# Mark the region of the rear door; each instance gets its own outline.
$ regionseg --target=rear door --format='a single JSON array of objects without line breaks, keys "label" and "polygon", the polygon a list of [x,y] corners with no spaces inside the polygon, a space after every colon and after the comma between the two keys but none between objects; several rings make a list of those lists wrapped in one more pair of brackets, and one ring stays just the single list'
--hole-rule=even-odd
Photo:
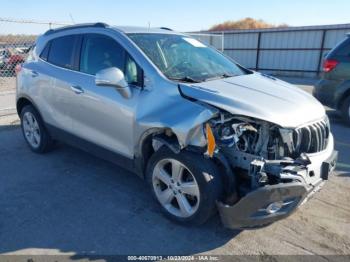
[{"label": "rear door", "polygon": [[81,35],[68,35],[52,39],[47,45],[40,56],[44,64],[37,73],[34,69],[33,72],[34,76],[39,73],[38,79],[40,83],[38,83],[41,101],[45,106],[41,106],[44,110],[45,120],[48,124],[65,131],[72,132],[71,107],[74,102],[74,93],[72,81],[76,76],[78,68],[78,57],[82,38]]}]

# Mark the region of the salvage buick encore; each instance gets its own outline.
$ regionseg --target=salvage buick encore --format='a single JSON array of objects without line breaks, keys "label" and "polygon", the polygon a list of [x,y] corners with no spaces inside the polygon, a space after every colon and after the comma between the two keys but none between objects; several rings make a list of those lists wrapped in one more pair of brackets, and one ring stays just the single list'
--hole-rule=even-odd
[{"label": "salvage buick encore", "polygon": [[33,152],[46,153],[57,139],[114,162],[136,173],[147,181],[156,200],[167,217],[182,224],[193,225],[204,223],[218,209],[223,224],[230,228],[242,228],[263,226],[288,216],[321,187],[335,167],[337,157],[328,119],[321,104],[310,95],[299,89],[273,77],[249,70],[236,63],[216,50],[185,34],[178,33],[166,28],[155,29],[128,27],[112,27],[102,23],[71,26],[48,31],[38,38],[28,58],[19,70],[17,80],[17,110],[20,117],[24,138]]}]

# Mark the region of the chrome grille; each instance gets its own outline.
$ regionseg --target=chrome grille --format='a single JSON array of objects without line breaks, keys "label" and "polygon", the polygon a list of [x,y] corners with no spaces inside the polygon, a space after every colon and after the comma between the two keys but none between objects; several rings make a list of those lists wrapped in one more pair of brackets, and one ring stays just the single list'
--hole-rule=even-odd
[{"label": "chrome grille", "polygon": [[293,135],[294,153],[299,155],[302,153],[314,153],[319,152],[325,149],[327,145],[330,132],[329,122],[328,117],[318,122],[313,123],[309,125],[298,128],[293,131]]}]

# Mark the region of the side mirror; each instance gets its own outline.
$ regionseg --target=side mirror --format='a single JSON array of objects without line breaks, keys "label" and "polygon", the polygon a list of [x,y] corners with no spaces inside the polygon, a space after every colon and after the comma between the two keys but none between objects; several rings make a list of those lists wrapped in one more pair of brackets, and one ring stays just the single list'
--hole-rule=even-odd
[{"label": "side mirror", "polygon": [[109,67],[111,68],[104,69],[97,72],[95,78],[95,84],[98,86],[108,86],[115,87],[120,94],[125,98],[130,98],[132,94],[129,86],[125,79],[123,72],[119,69],[115,67]]}]

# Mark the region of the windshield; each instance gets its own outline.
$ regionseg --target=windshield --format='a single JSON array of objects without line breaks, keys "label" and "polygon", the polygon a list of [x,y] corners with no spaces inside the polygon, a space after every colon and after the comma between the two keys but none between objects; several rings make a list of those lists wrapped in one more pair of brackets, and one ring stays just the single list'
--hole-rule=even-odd
[{"label": "windshield", "polygon": [[164,75],[170,79],[188,82],[199,82],[212,79],[230,77],[245,74],[246,72],[229,59],[216,50],[207,46],[193,38],[181,35],[163,34],[153,34],[147,33],[145,34],[130,34],[128,35],[143,51],[157,67],[161,70]]}]

